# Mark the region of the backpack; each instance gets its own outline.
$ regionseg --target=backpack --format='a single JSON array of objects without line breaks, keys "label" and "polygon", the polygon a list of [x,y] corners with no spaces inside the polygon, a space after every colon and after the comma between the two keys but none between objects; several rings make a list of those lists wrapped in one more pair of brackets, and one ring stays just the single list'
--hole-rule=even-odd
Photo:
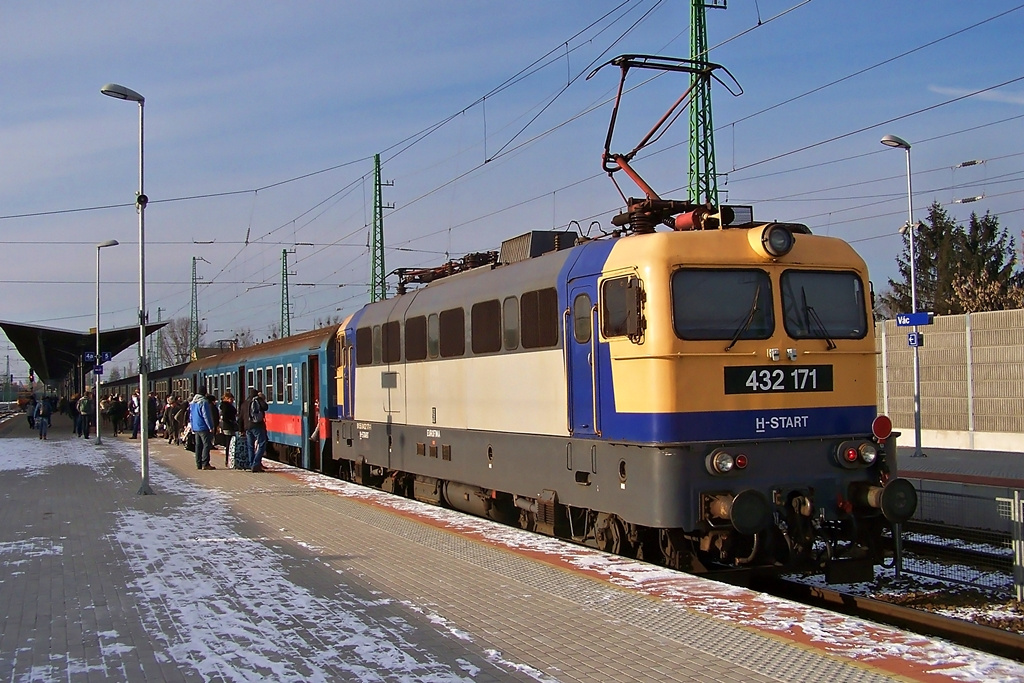
[{"label": "backpack", "polygon": [[255,397],[250,401],[249,408],[249,414],[251,424],[263,423],[265,418],[265,412],[260,404],[259,397]]}]

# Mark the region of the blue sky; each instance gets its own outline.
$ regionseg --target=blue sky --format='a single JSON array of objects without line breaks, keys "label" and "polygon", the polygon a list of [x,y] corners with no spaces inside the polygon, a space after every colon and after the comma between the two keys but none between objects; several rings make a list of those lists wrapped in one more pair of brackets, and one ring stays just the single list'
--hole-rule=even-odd
[{"label": "blue sky", "polygon": [[[382,154],[384,189],[387,268],[426,266],[497,246],[523,231],[608,221],[622,201],[599,165],[618,71],[610,67],[589,80],[577,76],[623,52],[689,56],[689,3],[681,0],[350,2],[5,3],[0,13],[0,228],[7,256],[0,319],[85,331],[95,323],[95,243],[116,238],[122,245],[102,251],[102,328],[133,325],[138,305],[138,221],[132,205],[138,182],[138,106],[100,95],[103,83],[118,82],[145,95],[145,152],[147,305],[152,319],[189,316],[192,256],[200,257],[199,309],[210,340],[246,328],[263,338],[280,319],[281,251],[289,248],[293,333],[354,310],[367,299],[373,154]],[[725,10],[707,10],[711,59],[727,67],[745,91],[737,98],[716,86],[712,98],[721,196],[728,203],[752,204],[757,218],[799,222],[851,241],[868,262],[877,291],[884,290],[903,244],[896,230],[907,218],[905,154],[878,144],[888,132],[912,143],[915,219],[937,200],[957,219],[991,210],[1020,244],[1024,182],[1024,63],[1017,44],[1024,33],[1024,9],[1019,2],[733,0]],[[630,149],[686,85],[682,76],[667,75],[645,84],[625,97],[615,146]],[[637,159],[636,166],[659,193],[685,199],[686,169],[685,120]],[[27,372],[15,350],[8,348],[15,374]],[[985,164],[955,168],[977,158]]]}]

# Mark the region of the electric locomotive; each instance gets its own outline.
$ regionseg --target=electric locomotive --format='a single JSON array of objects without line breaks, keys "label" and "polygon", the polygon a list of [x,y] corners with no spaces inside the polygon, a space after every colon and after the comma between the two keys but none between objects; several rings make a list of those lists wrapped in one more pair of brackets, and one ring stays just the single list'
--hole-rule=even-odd
[{"label": "electric locomotive", "polygon": [[875,345],[865,265],[848,244],[797,225],[751,222],[705,230],[659,232],[586,240],[571,233],[532,233],[507,243],[491,262],[437,279],[457,265],[427,274],[427,286],[363,308],[339,328],[338,416],[332,420],[332,455],[345,477],[395,492],[690,571],[757,565],[818,566],[862,572],[879,559],[878,540],[885,522],[907,520],[917,504],[912,486],[895,476],[895,436],[875,407]]}]

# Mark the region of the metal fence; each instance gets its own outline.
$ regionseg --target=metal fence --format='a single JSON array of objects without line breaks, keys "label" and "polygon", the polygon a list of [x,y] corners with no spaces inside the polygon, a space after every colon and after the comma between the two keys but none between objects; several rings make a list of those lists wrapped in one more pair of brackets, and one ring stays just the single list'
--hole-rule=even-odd
[{"label": "metal fence", "polygon": [[[908,573],[972,587],[990,593],[1015,593],[1017,601],[1024,601],[1024,511],[1020,492],[1015,490],[1013,499],[988,497],[959,493],[924,491],[919,493],[919,507],[913,518],[903,527],[903,546],[902,571]],[[990,516],[993,510],[1010,523],[1010,531],[971,528],[972,520]]]}]

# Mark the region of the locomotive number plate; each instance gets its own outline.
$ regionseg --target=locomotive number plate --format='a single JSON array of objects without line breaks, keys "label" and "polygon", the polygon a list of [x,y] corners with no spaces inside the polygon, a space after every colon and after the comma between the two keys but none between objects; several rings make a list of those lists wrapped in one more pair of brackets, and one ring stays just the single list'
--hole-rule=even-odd
[{"label": "locomotive number plate", "polygon": [[796,392],[827,392],[833,390],[833,365],[813,365],[784,367],[774,366],[745,366],[724,368],[725,394],[746,394]]}]

